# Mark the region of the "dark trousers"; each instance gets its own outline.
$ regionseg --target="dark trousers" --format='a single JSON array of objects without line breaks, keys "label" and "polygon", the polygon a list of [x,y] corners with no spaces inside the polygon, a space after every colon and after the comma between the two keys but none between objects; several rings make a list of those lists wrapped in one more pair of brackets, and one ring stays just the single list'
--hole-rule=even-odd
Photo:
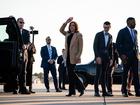
[{"label": "dark trousers", "polygon": [[85,89],[83,84],[82,83],[79,79],[76,73],[75,72],[75,68],[76,64],[71,64],[68,62],[67,61],[67,66],[69,81],[69,94],[75,94],[75,89],[76,89],[80,92],[84,90]]},{"label": "dark trousers", "polygon": [[106,92],[106,73],[109,63],[106,61],[102,61],[102,64],[97,64],[96,67],[96,73],[94,86],[95,90],[95,93],[99,93],[99,81],[101,84],[103,94],[107,93]]},{"label": "dark trousers", "polygon": [[22,66],[21,67],[20,66],[21,70],[18,75],[19,85],[19,91],[26,91],[26,74],[27,62],[23,62]]},{"label": "dark trousers", "polygon": [[106,78],[107,80],[106,84],[107,88],[107,91],[112,93],[112,90],[113,78],[112,74],[113,76],[113,70],[114,72],[113,66],[109,67],[108,66]]},{"label": "dark trousers", "polygon": [[[130,72],[128,74],[128,92],[131,92],[131,87],[133,78],[133,74],[134,73]],[[132,71],[132,70],[131,69],[131,71]]]},{"label": "dark trousers", "polygon": [[138,60],[136,56],[135,55],[131,55],[133,56],[129,57],[126,63],[123,63],[124,70],[123,73],[122,87],[123,93],[127,93],[128,92],[127,88],[127,84],[128,72],[129,70],[133,70],[131,71],[133,74],[134,86],[135,92],[136,94],[140,94],[140,86],[138,74]]},{"label": "dark trousers", "polygon": [[33,90],[32,89],[32,73],[33,69],[32,71],[33,67],[33,63],[32,62],[28,62],[26,72],[27,72],[26,75],[26,86],[29,86],[29,91]]},{"label": "dark trousers", "polygon": [[59,71],[59,88],[65,88],[66,78],[67,74],[66,71],[66,67],[62,67]]},{"label": "dark trousers", "polygon": [[58,90],[58,87],[57,76],[55,64],[48,64],[48,67],[47,68],[43,68],[44,70],[44,81],[46,89],[50,89],[49,84],[49,77],[48,74],[49,76],[49,72],[50,70],[53,80],[55,89]]}]

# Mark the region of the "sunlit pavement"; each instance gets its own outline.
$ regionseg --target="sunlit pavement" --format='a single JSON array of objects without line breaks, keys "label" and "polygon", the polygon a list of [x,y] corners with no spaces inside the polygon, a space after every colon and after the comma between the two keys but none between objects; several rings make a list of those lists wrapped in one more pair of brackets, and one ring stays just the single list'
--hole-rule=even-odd
[{"label": "sunlit pavement", "polygon": [[[51,84],[51,88],[50,92],[46,92],[46,90],[43,84],[33,84],[33,89],[36,93],[35,94],[27,95],[22,95],[20,94],[14,95],[11,93],[4,93],[2,88],[4,87],[0,86],[0,105],[140,105],[140,97],[131,96],[129,97],[122,97],[120,90],[120,85],[113,85],[113,87],[114,93],[113,91],[114,96],[112,97],[94,97],[93,86],[94,85],[89,85],[86,89],[85,93],[83,96],[79,97],[79,93],[77,92],[76,96],[68,97],[64,96],[69,92],[67,90],[63,90],[63,92],[57,93],[59,92],[55,92],[53,84]],[[132,88],[132,93],[134,93],[133,86]],[[67,88],[69,87],[67,86],[66,86]]]}]

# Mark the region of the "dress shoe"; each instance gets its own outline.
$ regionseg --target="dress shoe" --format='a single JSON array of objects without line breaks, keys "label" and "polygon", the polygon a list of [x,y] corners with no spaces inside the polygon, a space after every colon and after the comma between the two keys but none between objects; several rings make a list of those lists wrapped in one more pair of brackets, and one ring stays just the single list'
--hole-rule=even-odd
[{"label": "dress shoe", "polygon": [[14,89],[13,94],[18,94],[17,90],[15,90]]},{"label": "dress shoe", "polygon": [[114,95],[107,93],[103,93],[102,96],[110,96],[110,97]]},{"label": "dress shoe", "polygon": [[106,93],[111,94],[113,93],[109,91],[109,92]]},{"label": "dress shoe", "polygon": [[107,93],[111,95],[114,96],[112,93],[113,92],[109,92]]},{"label": "dress shoe", "polygon": [[62,90],[58,89],[57,88],[56,92],[62,92]]},{"label": "dress shoe", "polygon": [[21,94],[31,94],[28,89],[24,88],[22,89],[20,89],[19,92]]},{"label": "dress shoe", "polygon": [[47,88],[47,92],[50,92],[49,88],[48,90]]},{"label": "dress shoe", "polygon": [[100,97],[100,94],[97,92],[95,92],[94,96],[99,97]]},{"label": "dress shoe", "polygon": [[77,95],[74,93],[72,94],[68,94],[65,96],[69,97],[73,95]]},{"label": "dress shoe", "polygon": [[129,97],[130,96],[135,96],[130,92],[128,92]]},{"label": "dress shoe", "polygon": [[33,91],[28,91],[31,93],[36,93]]},{"label": "dress shoe", "polygon": [[79,97],[83,95],[84,94],[84,90],[82,90],[81,92],[80,90],[80,94]]},{"label": "dress shoe", "polygon": [[126,93],[122,93],[123,98],[124,97],[128,97],[128,94]]},{"label": "dress shoe", "polygon": [[19,89],[19,93],[22,94],[31,94],[27,88],[25,87],[23,87]]},{"label": "dress shoe", "polygon": [[20,91],[20,94],[32,94],[30,92],[26,90],[27,91]]}]

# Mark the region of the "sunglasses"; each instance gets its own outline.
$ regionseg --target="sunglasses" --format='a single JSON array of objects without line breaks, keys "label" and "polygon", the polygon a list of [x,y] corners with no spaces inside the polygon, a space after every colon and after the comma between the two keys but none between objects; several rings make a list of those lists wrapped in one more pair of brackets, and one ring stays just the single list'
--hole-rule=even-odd
[{"label": "sunglasses", "polygon": [[19,21],[20,24],[24,24],[24,22]]}]

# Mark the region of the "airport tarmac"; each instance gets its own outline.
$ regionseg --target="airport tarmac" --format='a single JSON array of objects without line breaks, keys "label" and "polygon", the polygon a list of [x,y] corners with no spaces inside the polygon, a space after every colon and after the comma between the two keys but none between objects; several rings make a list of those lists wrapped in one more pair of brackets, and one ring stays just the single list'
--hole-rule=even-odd
[{"label": "airport tarmac", "polygon": [[[51,88],[50,92],[46,92],[46,90],[44,84],[33,84],[33,91],[34,91],[37,93],[28,95],[18,94],[15,95],[11,93],[4,93],[3,91],[3,87],[4,86],[0,85],[0,105],[140,105],[140,97],[131,96],[127,97],[123,97],[121,94],[120,90],[121,86],[119,85],[113,85],[113,87],[114,93],[113,91],[114,96],[112,97],[95,97],[94,94],[94,85],[88,85],[88,86],[85,91],[85,93],[83,96],[79,97],[79,93],[77,92],[75,96],[69,97],[64,96],[68,93],[68,90],[63,90],[63,91],[59,93],[60,92],[55,92],[55,90],[53,84],[51,84]],[[132,85],[132,92],[134,95],[134,89]],[[67,86],[66,86],[67,88],[69,87]]]}]

